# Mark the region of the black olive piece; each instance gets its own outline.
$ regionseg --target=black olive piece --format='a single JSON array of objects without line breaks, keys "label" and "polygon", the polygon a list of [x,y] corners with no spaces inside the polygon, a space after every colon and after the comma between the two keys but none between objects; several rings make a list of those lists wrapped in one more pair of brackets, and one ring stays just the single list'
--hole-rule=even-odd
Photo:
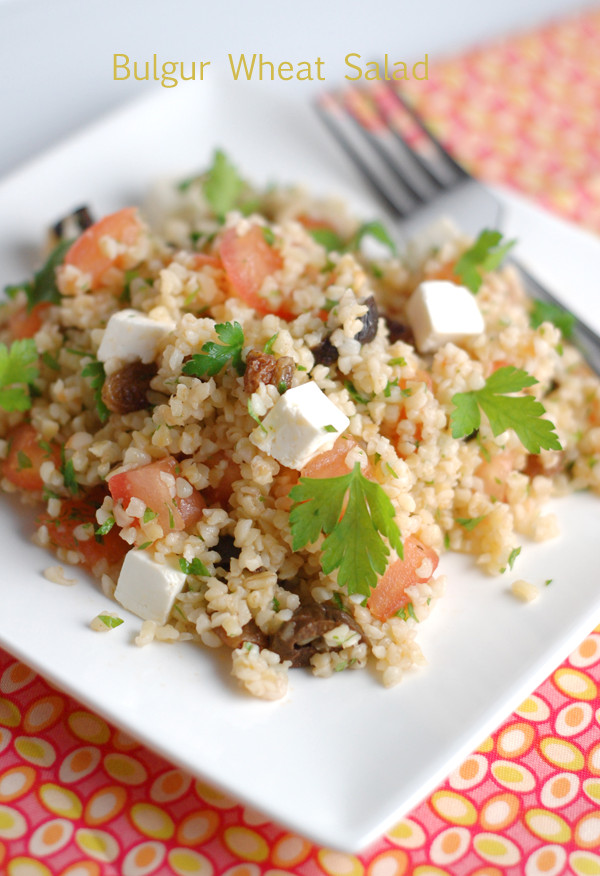
[{"label": "black olive piece", "polygon": [[379,314],[376,302],[374,296],[369,296],[369,297],[360,303],[366,305],[368,309],[366,313],[360,318],[362,322],[362,328],[353,338],[363,345],[373,340],[377,333]]},{"label": "black olive piece", "polygon": [[67,239],[73,235],[73,231],[82,232],[91,226],[94,222],[86,205],[76,209],[71,213],[61,219],[52,226],[51,230],[58,239]]},{"label": "black olive piece", "polygon": [[326,336],[318,346],[311,348],[316,364],[331,366],[337,362],[339,354],[338,349],[331,343],[329,336]]},{"label": "black olive piece", "polygon": [[479,434],[479,430],[480,429],[476,428],[471,433],[464,437],[465,442],[469,442],[477,438]]},{"label": "black olive piece", "polygon": [[385,322],[388,330],[390,344],[400,341],[410,344],[414,346],[414,336],[410,327],[398,321],[384,315]]},{"label": "black olive piece", "polygon": [[315,653],[321,653],[330,650],[323,637],[327,632],[344,623],[362,635],[362,630],[355,620],[347,613],[330,604],[319,604],[314,602],[309,604],[301,604],[295,611],[290,620],[284,623],[275,634],[270,637],[269,648],[279,654],[282,659],[291,661],[292,668],[308,666],[311,658]]},{"label": "black olive piece", "polygon": [[222,535],[216,547],[216,550],[219,554],[221,558],[218,565],[225,570],[229,570],[231,559],[236,558],[239,556],[241,549],[234,544],[234,537],[230,535]]}]

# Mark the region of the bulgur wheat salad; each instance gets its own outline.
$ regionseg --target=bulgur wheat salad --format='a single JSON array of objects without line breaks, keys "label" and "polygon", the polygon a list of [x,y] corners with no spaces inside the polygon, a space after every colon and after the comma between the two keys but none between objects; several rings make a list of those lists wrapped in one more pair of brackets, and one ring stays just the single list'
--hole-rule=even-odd
[{"label": "bulgur wheat salad", "polygon": [[[567,312],[528,300],[517,272],[501,262],[511,244],[487,228],[473,242],[443,224],[400,256],[381,222],[360,223],[337,202],[312,199],[302,190],[279,187],[258,191],[244,181],[226,156],[218,150],[208,171],[155,193],[143,213],[128,207],[94,222],[84,207],[55,225],[49,259],[31,280],[8,287],[0,315],[0,487],[40,507],[34,540],[56,552],[59,563],[79,564],[99,579],[104,593],[141,618],[135,642],[188,640],[231,651],[233,676],[253,695],[274,700],[287,693],[289,668],[308,667],[319,677],[373,663],[386,687],[398,683],[407,670],[423,662],[416,634],[445,588],[437,560],[446,549],[469,553],[483,570],[494,575],[513,567],[524,536],[537,542],[557,535],[557,521],[543,509],[549,498],[576,489],[600,489],[600,383],[568,340],[573,320]],[[95,630],[112,629],[123,619],[110,610],[91,621]],[[62,566],[50,567],[45,576],[60,583],[71,583]]]}]

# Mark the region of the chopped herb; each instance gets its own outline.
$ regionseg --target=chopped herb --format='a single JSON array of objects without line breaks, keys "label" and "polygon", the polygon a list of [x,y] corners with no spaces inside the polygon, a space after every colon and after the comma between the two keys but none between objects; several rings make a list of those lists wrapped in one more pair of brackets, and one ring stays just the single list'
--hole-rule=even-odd
[{"label": "chopped herb", "polygon": [[413,603],[409,602],[407,606],[408,613],[410,617],[418,623],[419,623],[419,621],[415,613]]},{"label": "chopped herb", "polygon": [[76,479],[74,465],[72,459],[67,460],[65,456],[65,448],[62,444],[61,451],[61,466],[60,471],[63,477],[64,486],[75,496],[79,494],[80,489]]},{"label": "chopped herb", "polygon": [[332,595],[332,599],[335,603],[337,607],[340,611],[344,611],[344,604],[340,594],[338,592],[334,592]]},{"label": "chopped herb", "polygon": [[[293,550],[297,551],[318,539],[322,531],[326,536],[322,544],[321,565],[325,575],[338,568],[337,582],[340,587],[346,586],[349,594],[361,593],[367,596],[376,584],[378,576],[385,571],[389,549],[381,537],[387,538],[400,557],[404,555],[401,536],[394,519],[395,513],[390,499],[379,484],[366,478],[357,461],[351,473],[337,477],[321,479],[303,478],[290,490],[290,496],[295,503],[290,513],[290,524],[293,540]],[[342,516],[342,510],[347,496],[347,505]]]},{"label": "chopped herb", "polygon": [[380,221],[374,220],[362,224],[348,245],[348,249],[357,250],[365,237],[371,237],[389,249],[392,254],[396,254],[396,244],[390,236],[386,229]]},{"label": "chopped herb", "polygon": [[279,612],[281,607],[280,602],[277,597],[273,597],[272,602],[272,609],[275,613]]},{"label": "chopped herb", "polygon": [[211,341],[205,343],[201,348],[202,352],[192,356],[191,360],[184,364],[182,372],[187,375],[198,377],[213,376],[219,373],[224,367],[230,363],[234,366],[239,375],[243,375],[246,367],[241,358],[241,352],[244,345],[244,334],[241,326],[238,322],[230,323],[215,324],[215,332],[223,343],[219,344]]},{"label": "chopped herb", "polygon": [[512,571],[515,561],[521,552],[521,548],[520,546],[513,549],[510,554],[508,560],[508,566]]},{"label": "chopped herb", "polygon": [[237,207],[243,216],[248,216],[260,210],[261,202],[259,198],[253,197],[241,202],[237,204]]},{"label": "chopped herb", "polygon": [[20,471],[24,469],[32,468],[32,461],[23,451],[19,450],[17,453],[17,470]]},{"label": "chopped herb", "polygon": [[275,342],[278,336],[279,332],[277,332],[269,338],[265,344],[263,350],[264,354],[271,354]]},{"label": "chopped herb", "polygon": [[68,352],[74,355],[82,357],[90,356],[91,354],[89,352],[75,349],[73,348],[65,348],[67,352]]},{"label": "chopped herb", "polygon": [[277,388],[278,392],[281,396],[282,395],[287,391],[288,387],[288,386],[285,380],[282,380],[278,383]]},{"label": "chopped herb", "polygon": [[133,280],[140,276],[138,270],[126,270],[124,276],[124,286],[123,291],[120,297],[120,300],[125,303],[131,303],[131,284]]},{"label": "chopped herb", "polygon": [[187,621],[187,618],[183,610],[180,605],[176,604],[174,607],[174,609],[180,616],[184,621]]},{"label": "chopped herb", "polygon": [[448,532],[447,531],[444,535],[444,546],[446,550],[450,550],[450,536]]},{"label": "chopped herb", "polygon": [[140,545],[135,549],[140,550],[144,550],[148,548],[152,543],[151,541],[147,541]]},{"label": "chopped herb", "polygon": [[392,476],[396,479],[398,479],[398,475],[394,469],[388,462],[385,463],[387,469]]},{"label": "chopped herb", "polygon": [[553,584],[553,579],[546,579],[544,583],[546,585],[544,586],[549,586],[552,582]]},{"label": "chopped herb", "polygon": [[340,236],[332,229],[325,227],[318,227],[307,230],[314,240],[328,251],[333,251],[342,252],[345,248],[344,242]]},{"label": "chopped herb", "polygon": [[307,369],[306,367],[301,365],[297,365],[296,367],[298,371],[307,371]]},{"label": "chopped herb", "polygon": [[20,339],[13,342],[10,347],[0,342],[0,407],[9,412],[28,410],[31,406],[30,393],[34,382],[38,375],[38,370],[34,363],[37,361],[37,352],[34,339]]},{"label": "chopped herb", "polygon": [[275,235],[271,228],[263,225],[262,230],[263,237],[265,241],[269,246],[273,246],[275,242]]},{"label": "chopped herb", "polygon": [[95,530],[95,534],[101,536],[108,534],[115,524],[115,520],[114,516],[110,515],[102,525]]},{"label": "chopped herb", "polygon": [[537,328],[544,322],[550,322],[559,328],[564,338],[569,339],[572,337],[575,320],[575,316],[568,311],[552,303],[536,299],[533,303],[533,308],[530,314],[530,324],[532,328]]},{"label": "chopped herb", "polygon": [[404,357],[396,357],[389,360],[388,361],[388,365],[392,366],[397,365],[403,367],[407,365],[407,363]]},{"label": "chopped herb", "polygon": [[408,619],[408,616],[406,607],[402,607],[402,608],[398,610],[394,615],[398,617],[405,621],[409,620]]},{"label": "chopped herb", "polygon": [[113,629],[119,626],[124,623],[123,619],[112,615],[102,614],[97,616],[100,621],[109,629]]},{"label": "chopped herb", "polygon": [[384,389],[384,396],[388,399],[391,395],[391,388],[398,385],[398,378],[393,379],[395,380],[389,381],[388,381],[385,388]]},{"label": "chopped herb", "polygon": [[471,518],[456,518],[456,522],[461,526],[468,531],[472,531],[487,515],[482,515],[482,516]]},{"label": "chopped herb", "polygon": [[262,423],[259,417],[254,410],[252,404],[251,399],[248,399],[247,406],[248,413],[253,420],[259,425],[262,431],[266,433],[267,431],[266,427]]},{"label": "chopped herb", "polygon": [[46,351],[42,354],[41,358],[43,363],[49,368],[56,371],[60,370],[60,366],[56,358]]},{"label": "chopped herb", "polygon": [[352,399],[358,403],[367,404],[371,399],[360,395],[351,381],[347,380],[344,383],[344,385]]},{"label": "chopped herb", "polygon": [[82,376],[91,378],[90,382],[90,386],[94,391],[94,397],[98,416],[101,422],[105,423],[109,416],[109,411],[102,398],[102,390],[106,377],[103,363],[95,359],[85,365],[82,371]]},{"label": "chopped herb", "polygon": [[535,454],[539,453],[541,448],[556,450],[562,449],[552,421],[541,417],[545,412],[544,406],[529,395],[515,397],[507,394],[517,392],[538,382],[535,378],[522,369],[518,369],[513,366],[508,366],[497,369],[487,380],[484,387],[479,390],[457,393],[451,398],[455,407],[451,415],[452,434],[454,438],[466,437],[481,426],[480,407],[487,417],[495,437],[511,427],[521,442],[530,453]]},{"label": "chopped herb", "polygon": [[34,276],[33,281],[6,287],[5,292],[10,297],[14,297],[17,291],[24,290],[27,297],[27,310],[31,311],[35,305],[44,302],[55,304],[61,303],[61,296],[56,283],[55,269],[62,263],[67,252],[71,246],[74,240],[66,240],[60,242],[49,255],[45,264]]},{"label": "chopped herb", "polygon": [[371,264],[370,268],[373,276],[378,279],[382,279],[384,276],[384,272],[380,266],[373,264]]},{"label": "chopped herb", "polygon": [[327,298],[322,308],[322,310],[327,311],[325,312],[330,312],[339,302],[334,299],[329,299]]},{"label": "chopped herb", "polygon": [[333,667],[333,671],[338,672],[343,671],[348,668],[348,664],[349,665],[347,660],[343,660],[339,662]]},{"label": "chopped herb", "polygon": [[187,561],[184,557],[179,557],[179,566],[182,572],[188,575],[202,576],[205,577],[211,576],[209,571],[201,560],[197,558],[192,559],[192,561]]},{"label": "chopped herb", "polygon": [[324,431],[328,432],[330,433],[339,431],[332,425],[330,424],[323,426]]},{"label": "chopped herb", "polygon": [[58,493],[47,487],[44,487],[43,492],[43,500],[47,502],[50,499],[59,499],[61,498]]},{"label": "chopped herb", "polygon": [[143,523],[145,524],[156,518],[158,516],[157,512],[156,512],[149,508],[144,511],[143,519]]},{"label": "chopped herb", "polygon": [[479,291],[483,280],[483,274],[497,269],[507,253],[515,243],[514,239],[502,244],[502,233],[484,228],[471,248],[466,251],[456,263],[454,267],[454,273],[469,290],[475,294]]},{"label": "chopped herb", "polygon": [[488,450],[482,442],[479,432],[477,429],[476,438],[477,442],[479,446],[481,454],[483,458],[486,462],[491,462],[491,456]]},{"label": "chopped herb", "polygon": [[167,504],[167,508],[169,516],[169,528],[172,529],[174,528],[174,517],[171,509]]},{"label": "chopped herb", "polygon": [[382,458],[380,453],[378,452],[377,451],[374,455],[374,461],[376,465],[378,464],[381,459]]}]

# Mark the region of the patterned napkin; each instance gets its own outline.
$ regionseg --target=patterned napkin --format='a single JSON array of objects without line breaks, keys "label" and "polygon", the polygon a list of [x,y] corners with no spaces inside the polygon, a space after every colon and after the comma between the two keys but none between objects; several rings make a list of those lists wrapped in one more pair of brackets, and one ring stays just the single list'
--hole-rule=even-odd
[{"label": "patterned napkin", "polygon": [[[600,626],[534,694],[420,806],[362,854],[355,856],[320,848],[282,828],[192,778],[115,729],[0,650],[0,873],[10,876],[281,876],[445,876],[595,876],[600,870]],[[414,101],[445,143],[477,176],[521,189],[546,207],[600,232],[600,9],[520,38],[508,39],[430,68],[430,81],[411,84]]]}]

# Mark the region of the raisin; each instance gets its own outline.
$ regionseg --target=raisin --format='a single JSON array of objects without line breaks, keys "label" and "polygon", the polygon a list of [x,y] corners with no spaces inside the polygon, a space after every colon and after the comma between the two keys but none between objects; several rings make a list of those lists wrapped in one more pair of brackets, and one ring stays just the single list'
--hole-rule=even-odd
[{"label": "raisin", "polygon": [[248,354],[246,360],[246,370],[244,376],[244,390],[250,394],[258,390],[261,383],[275,385],[279,388],[284,387],[283,392],[291,386],[295,368],[293,359],[289,357],[278,358],[273,355],[256,350],[251,350]]},{"label": "raisin", "polygon": [[157,374],[157,367],[155,363],[144,364],[139,360],[126,365],[106,378],[101,392],[102,400],[109,410],[120,414],[124,414],[140,410],[147,407],[148,403],[146,395],[152,379]]},{"label": "raisin", "polygon": [[385,316],[384,317],[389,336],[389,342],[394,343],[401,341],[409,344],[414,345],[414,336],[411,328],[408,326],[398,321]]}]

